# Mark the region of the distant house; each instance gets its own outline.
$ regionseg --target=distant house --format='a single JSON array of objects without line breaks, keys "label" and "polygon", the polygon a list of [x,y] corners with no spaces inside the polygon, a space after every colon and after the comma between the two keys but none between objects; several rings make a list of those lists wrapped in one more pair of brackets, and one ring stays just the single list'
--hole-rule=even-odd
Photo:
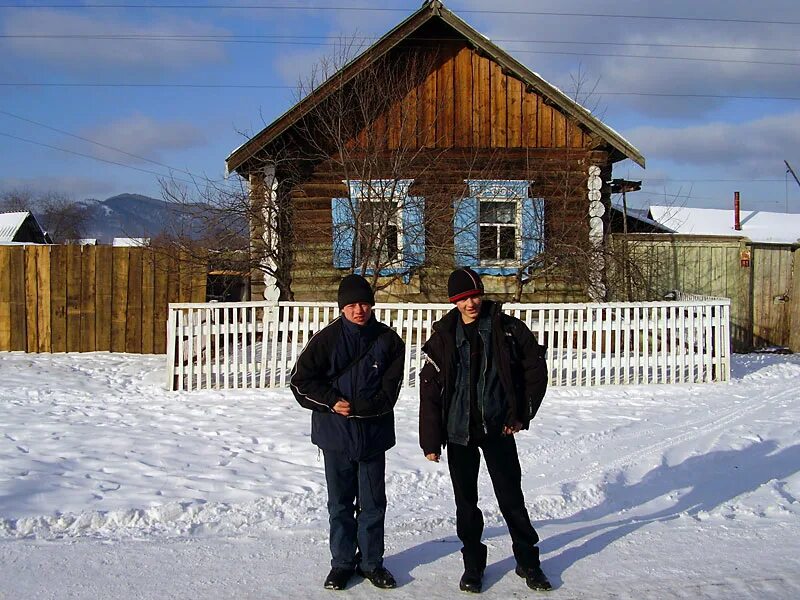
[{"label": "distant house", "polygon": [[6,245],[15,244],[53,244],[49,236],[40,225],[32,213],[26,211],[24,212],[0,213],[0,244]]},{"label": "distant house", "polygon": [[248,179],[255,214],[266,214],[265,222],[252,224],[257,240],[276,250],[269,258],[281,272],[275,280],[285,299],[333,299],[342,273],[362,272],[381,284],[380,300],[426,301],[443,299],[447,273],[455,266],[470,266],[483,274],[488,292],[532,302],[604,297],[602,242],[608,231],[613,164],[628,158],[644,167],[645,159],[633,145],[579,104],[482,35],[437,0],[431,0],[307,94],[298,104],[232,152],[226,161],[227,171]]},{"label": "distant house", "polygon": [[97,238],[78,238],[76,239],[70,239],[65,242],[69,245],[94,246],[98,244]]},{"label": "distant house", "polygon": [[738,236],[748,238],[752,243],[800,245],[800,214],[741,210],[739,217],[740,229],[736,229],[736,212],[731,209],[717,209],[650,205],[648,212],[648,218],[671,233],[702,236]]}]

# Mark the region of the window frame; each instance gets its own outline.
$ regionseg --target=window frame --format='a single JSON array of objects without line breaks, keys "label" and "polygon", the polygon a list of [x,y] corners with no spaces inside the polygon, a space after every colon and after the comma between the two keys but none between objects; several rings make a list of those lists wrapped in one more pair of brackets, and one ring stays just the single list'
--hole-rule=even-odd
[{"label": "window frame", "polygon": [[[353,260],[354,264],[360,264],[362,257],[361,248],[366,225],[373,221],[362,221],[362,207],[364,203],[396,203],[396,208],[391,218],[385,224],[395,226],[397,251],[395,257],[389,260],[387,256],[386,264],[382,265],[381,270],[393,270],[402,269],[406,261],[404,224],[405,202],[413,180],[374,179],[376,180],[342,180],[349,188],[351,201],[357,202],[357,213],[354,217],[356,225],[355,230],[356,242],[354,246],[355,255]],[[379,236],[380,246],[384,245],[384,238]]]},{"label": "window frame", "polygon": [[[515,268],[522,265],[523,243],[522,228],[523,200],[530,197],[529,189],[531,182],[527,180],[465,180],[469,189],[469,196],[477,201],[477,246],[478,254],[476,258],[478,266],[482,268],[505,267]],[[498,227],[497,236],[502,227],[514,228],[514,258],[506,259],[501,258],[485,259],[481,257],[481,229],[483,225]],[[484,202],[507,203],[514,202],[514,224],[503,224],[496,222],[485,222],[481,220],[481,206]],[[497,238],[496,254],[500,255],[500,242]]]}]

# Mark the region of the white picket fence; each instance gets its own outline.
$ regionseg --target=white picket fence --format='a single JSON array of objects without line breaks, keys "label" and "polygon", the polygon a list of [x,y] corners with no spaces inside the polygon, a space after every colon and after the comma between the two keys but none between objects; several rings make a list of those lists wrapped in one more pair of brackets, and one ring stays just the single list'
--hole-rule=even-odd
[{"label": "white picket fence", "polygon": [[[577,386],[728,381],[730,377],[730,299],[695,298],[691,300],[643,303],[539,304],[506,304],[503,311],[523,320],[546,347],[551,386]],[[169,304],[167,361],[169,390],[184,390],[286,387],[291,369],[307,340],[340,314],[334,303],[278,302]],[[374,309],[377,319],[394,328],[406,344],[404,385],[414,387],[423,359],[420,348],[432,333],[432,324],[452,308],[451,304],[377,304]]]}]

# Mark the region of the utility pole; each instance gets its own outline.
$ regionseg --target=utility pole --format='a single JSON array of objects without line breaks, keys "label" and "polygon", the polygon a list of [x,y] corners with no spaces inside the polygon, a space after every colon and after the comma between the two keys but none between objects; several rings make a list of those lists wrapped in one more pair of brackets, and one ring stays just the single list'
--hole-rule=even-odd
[{"label": "utility pole", "polygon": [[[786,159],[784,162],[787,168],[787,172],[789,172],[792,176],[798,185],[799,187],[800,185],[800,180],[791,166]],[[787,193],[786,202],[786,211],[788,214],[788,195]]]}]

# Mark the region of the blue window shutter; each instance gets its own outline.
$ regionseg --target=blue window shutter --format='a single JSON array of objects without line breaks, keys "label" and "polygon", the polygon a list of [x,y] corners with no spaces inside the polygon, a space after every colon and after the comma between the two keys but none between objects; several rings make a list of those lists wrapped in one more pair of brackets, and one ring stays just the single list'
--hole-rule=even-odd
[{"label": "blue window shutter", "polygon": [[334,267],[348,269],[354,267],[355,235],[355,217],[357,209],[357,201],[353,201],[349,198],[332,198],[333,263]]},{"label": "blue window shutter", "polygon": [[424,214],[425,198],[416,196],[409,196],[404,199],[403,206],[403,267],[410,268],[421,266],[425,260],[425,235]]},{"label": "blue window shutter", "polygon": [[454,202],[454,257],[456,266],[467,266],[476,265],[479,259],[478,248],[479,229],[478,220],[478,211],[479,203],[477,198],[462,198]]},{"label": "blue window shutter", "polygon": [[544,251],[544,198],[526,198],[522,198],[521,230],[522,246],[521,259],[523,263],[530,261]]}]

